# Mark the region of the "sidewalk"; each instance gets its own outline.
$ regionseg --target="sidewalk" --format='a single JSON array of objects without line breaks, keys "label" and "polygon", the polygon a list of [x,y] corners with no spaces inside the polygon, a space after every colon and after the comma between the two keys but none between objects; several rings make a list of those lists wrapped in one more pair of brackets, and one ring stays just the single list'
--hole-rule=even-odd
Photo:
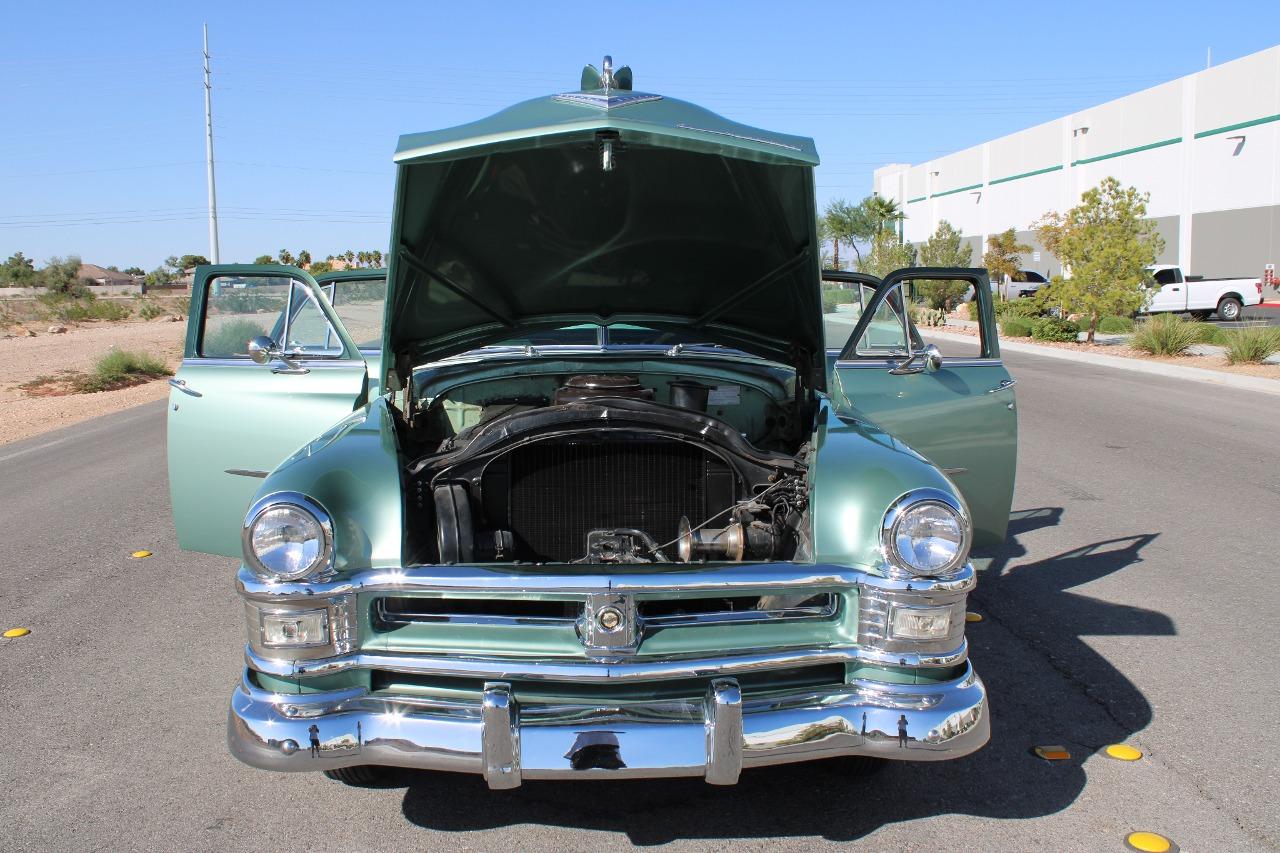
[{"label": "sidewalk", "polygon": [[[1280,380],[1241,375],[1207,369],[1132,358],[1091,353],[1021,342],[1002,338],[1000,344],[1001,351],[1025,353],[1167,377],[1203,382],[1216,385],[1280,395]],[[973,336],[938,331],[932,328],[919,330],[923,336],[973,344]],[[1196,349],[1204,351],[1213,350],[1221,352],[1223,348],[1197,345]],[[1109,338],[1122,338],[1125,336],[1105,336]]]}]

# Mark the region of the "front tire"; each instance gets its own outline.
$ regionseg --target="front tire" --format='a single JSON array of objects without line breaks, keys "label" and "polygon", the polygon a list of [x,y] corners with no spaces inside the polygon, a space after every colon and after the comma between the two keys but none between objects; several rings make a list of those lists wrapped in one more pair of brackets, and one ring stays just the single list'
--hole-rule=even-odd
[{"label": "front tire", "polygon": [[362,787],[372,785],[382,780],[385,775],[385,768],[371,765],[361,765],[323,771],[326,777],[351,786]]},{"label": "front tire", "polygon": [[1239,319],[1241,313],[1242,305],[1241,301],[1233,297],[1224,297],[1218,304],[1217,309],[1217,313],[1220,319],[1226,321],[1234,321]]}]

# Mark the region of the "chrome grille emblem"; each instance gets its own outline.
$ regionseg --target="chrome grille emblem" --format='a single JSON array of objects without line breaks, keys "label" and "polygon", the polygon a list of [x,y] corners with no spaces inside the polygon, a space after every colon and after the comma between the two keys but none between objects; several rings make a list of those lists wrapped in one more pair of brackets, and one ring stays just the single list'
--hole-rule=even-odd
[{"label": "chrome grille emblem", "polygon": [[596,593],[588,596],[579,625],[579,635],[584,646],[590,649],[617,651],[633,650],[636,645],[638,634],[635,602],[631,596],[617,593]]}]

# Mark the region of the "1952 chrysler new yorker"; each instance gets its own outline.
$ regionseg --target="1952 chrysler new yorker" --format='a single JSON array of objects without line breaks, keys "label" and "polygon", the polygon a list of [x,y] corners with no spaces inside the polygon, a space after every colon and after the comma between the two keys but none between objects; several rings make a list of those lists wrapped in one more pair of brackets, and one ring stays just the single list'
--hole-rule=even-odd
[{"label": "1952 chrysler new yorker", "polygon": [[[182,547],[243,559],[236,581],[247,619],[246,670],[230,701],[230,751],[252,766],[367,781],[381,765],[482,773],[492,788],[516,787],[523,779],[694,776],[730,785],[744,768],[822,758],[938,760],[972,753],[990,736],[986,690],[967,660],[964,607],[975,582],[969,546],[1003,541],[1013,489],[1017,414],[999,353],[985,270],[916,268],[885,277],[830,273],[858,290],[863,309],[842,351],[825,349],[811,140],[742,126],[686,102],[632,90],[629,69],[586,69],[580,90],[524,102],[470,125],[400,138],[389,269],[314,279],[296,267],[213,266],[198,271],[183,362],[169,400],[169,463],[173,511]],[[924,343],[903,309],[910,280],[947,278],[975,285],[983,333],[978,357],[945,359]]]}]

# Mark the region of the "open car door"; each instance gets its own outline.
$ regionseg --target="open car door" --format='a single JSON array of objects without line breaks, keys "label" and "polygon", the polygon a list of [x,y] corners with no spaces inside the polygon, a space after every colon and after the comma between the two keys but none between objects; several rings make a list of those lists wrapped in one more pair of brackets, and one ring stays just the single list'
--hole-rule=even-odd
[{"label": "open car door", "polygon": [[[919,267],[895,271],[882,279],[846,272],[842,275],[864,287],[861,315],[833,368],[832,394],[838,408],[872,421],[920,453],[950,477],[964,497],[973,519],[975,544],[998,544],[1005,538],[1015,479],[1017,426],[1012,381],[1001,360],[988,274],[981,269]],[[952,281],[960,292],[972,284],[978,309],[980,335],[971,350],[958,356],[943,356],[937,346],[926,343],[907,312],[913,282],[942,286]]]},{"label": "open car door", "polygon": [[181,548],[233,557],[241,554],[240,531],[247,508],[262,479],[293,452],[369,399],[367,369],[360,352],[314,279],[299,268],[277,265],[218,265],[198,268],[193,286],[183,363],[171,383],[168,413],[168,465],[172,510]]},{"label": "open car door", "polygon": [[381,345],[385,311],[387,268],[358,268],[316,274],[315,280],[332,306],[339,320],[356,345],[367,365],[370,384],[370,398],[377,396],[380,392],[377,385],[381,377]]}]

